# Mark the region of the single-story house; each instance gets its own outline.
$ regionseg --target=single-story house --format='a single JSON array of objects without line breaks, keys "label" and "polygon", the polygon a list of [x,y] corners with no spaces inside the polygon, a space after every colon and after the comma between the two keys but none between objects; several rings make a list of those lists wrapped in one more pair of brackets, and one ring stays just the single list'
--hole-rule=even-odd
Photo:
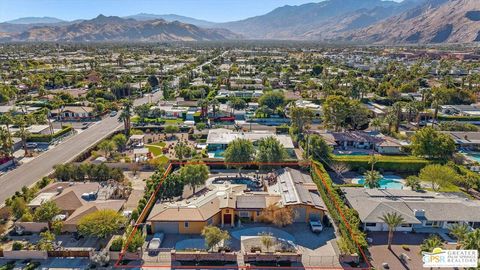
[{"label": "single-story house", "polygon": [[65,232],[76,232],[78,223],[82,218],[90,213],[103,209],[111,209],[117,211],[121,210],[125,202],[123,199],[111,199],[114,194],[120,191],[116,186],[103,186],[97,182],[83,182],[79,183],[75,182],[56,182],[42,189],[38,194],[27,206],[34,210],[46,201],[53,201],[61,210],[61,214],[59,217],[63,219],[64,225],[62,229]]},{"label": "single-story house", "polygon": [[402,154],[402,148],[409,144],[408,143],[380,133],[375,131],[366,132],[364,131],[335,132],[323,131],[315,132],[322,137],[326,142],[328,144],[336,150],[360,149],[364,150],[373,149],[381,154]]},{"label": "single-story house", "polygon": [[384,214],[391,213],[396,213],[402,216],[405,221],[395,230],[409,232],[423,229],[436,228],[448,229],[453,223],[465,223],[474,228],[480,227],[480,202],[453,195],[448,195],[431,192],[420,192],[409,190],[385,189],[374,189],[345,187],[341,189],[349,206],[357,211],[364,230],[367,231],[388,231],[388,225],[383,222],[381,218]]},{"label": "single-story house", "polygon": [[288,114],[291,107],[295,107],[309,109],[313,112],[314,116],[314,117],[319,118],[322,116],[322,106],[318,104],[316,104],[311,101],[299,99],[289,104],[288,108],[287,106]]},{"label": "single-story house", "polygon": [[226,149],[229,143],[234,140],[239,138],[246,139],[250,141],[256,146],[256,142],[263,138],[272,137],[276,138],[283,146],[290,155],[294,155],[294,149],[295,147],[291,138],[289,135],[277,134],[273,132],[267,131],[258,131],[242,132],[238,132],[222,128],[217,129],[211,129],[209,130],[206,143],[207,143],[207,148],[211,151]]},{"label": "single-story house", "polygon": [[480,149],[480,132],[473,132],[451,131],[443,131],[443,133],[449,134],[455,142],[458,148],[475,149]]},{"label": "single-story house", "polygon": [[51,116],[61,120],[63,121],[68,120],[91,120],[95,118],[96,116],[95,111],[93,107],[83,106],[65,106],[65,107],[57,109],[51,111]]},{"label": "single-story house", "polygon": [[266,190],[258,191],[252,191],[244,184],[234,184],[230,183],[212,184],[188,198],[172,202],[160,202],[156,203],[147,219],[153,233],[160,232],[178,234],[199,234],[205,226],[210,225],[234,227],[242,222],[256,222],[264,209],[271,205],[276,205],[290,209],[295,213],[293,222],[305,223],[311,220],[322,220],[325,215],[326,209],[317,189],[310,176],[297,170],[287,168],[276,171],[271,181],[265,181]]}]

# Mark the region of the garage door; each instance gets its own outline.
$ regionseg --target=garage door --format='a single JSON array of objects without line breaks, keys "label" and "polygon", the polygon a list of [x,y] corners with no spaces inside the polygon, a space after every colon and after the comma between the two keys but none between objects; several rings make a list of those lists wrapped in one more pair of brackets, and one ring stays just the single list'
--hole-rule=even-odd
[{"label": "garage door", "polygon": [[295,209],[294,207],[294,211],[295,217],[294,222],[305,222],[306,218],[306,209],[302,207],[296,207]]},{"label": "garage door", "polygon": [[155,222],[154,225],[154,233],[160,233],[158,232],[169,233],[177,233],[179,232],[178,223],[174,222]]}]

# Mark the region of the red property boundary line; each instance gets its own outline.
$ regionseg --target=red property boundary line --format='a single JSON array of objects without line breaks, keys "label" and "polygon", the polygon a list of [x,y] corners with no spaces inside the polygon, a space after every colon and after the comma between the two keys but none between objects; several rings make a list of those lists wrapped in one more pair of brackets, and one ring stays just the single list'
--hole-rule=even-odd
[{"label": "red property boundary line", "polygon": [[[174,269],[196,269],[200,268],[217,269],[312,269],[333,270],[344,269],[348,270],[353,269],[367,270],[372,269],[367,257],[353,234],[350,226],[337,202],[331,192],[332,192],[319,172],[317,166],[313,163],[309,161],[289,162],[233,162],[211,161],[195,161],[191,162],[185,161],[170,161],[158,185],[140,214],[136,221],[133,229],[128,237],[124,247],[113,267],[126,269],[139,268]],[[327,190],[341,216],[360,251],[364,260],[367,264],[368,268],[356,268],[352,267],[344,268],[313,266],[291,267],[293,266],[210,266],[190,266],[158,265],[122,265],[121,263],[131,241],[138,229],[140,225],[142,225],[147,214],[155,200],[156,196],[159,191],[161,186],[172,170],[174,165],[184,165],[187,164],[194,164],[219,165],[236,166],[234,165],[260,166],[309,166],[314,168],[315,172],[319,177]]]}]

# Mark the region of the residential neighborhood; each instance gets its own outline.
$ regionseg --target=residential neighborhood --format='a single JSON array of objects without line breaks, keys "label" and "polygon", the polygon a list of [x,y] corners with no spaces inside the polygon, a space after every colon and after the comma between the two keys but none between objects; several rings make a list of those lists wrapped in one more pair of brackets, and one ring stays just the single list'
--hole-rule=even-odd
[{"label": "residential neighborhood", "polygon": [[[268,269],[438,269],[427,262],[428,256],[458,252],[473,252],[475,266],[449,266],[444,269],[477,269],[480,246],[480,53],[478,44],[373,45],[342,43],[322,44],[312,40],[245,40],[214,23],[205,29],[182,21],[152,18],[142,13],[143,19],[100,15],[92,21],[27,24],[0,23],[0,269]],[[109,39],[93,42],[99,35],[50,42],[17,42],[21,37],[8,32],[8,42],[2,42],[3,29],[43,30],[43,35],[54,35],[47,30],[54,26],[59,31],[84,25],[83,31],[103,25],[118,30],[135,23],[138,41]],[[158,34],[154,42],[139,34],[147,27],[180,27],[183,31]],[[180,38],[188,30],[194,37]],[[397,4],[384,1],[382,8]],[[215,40],[222,34],[233,38]]]}]

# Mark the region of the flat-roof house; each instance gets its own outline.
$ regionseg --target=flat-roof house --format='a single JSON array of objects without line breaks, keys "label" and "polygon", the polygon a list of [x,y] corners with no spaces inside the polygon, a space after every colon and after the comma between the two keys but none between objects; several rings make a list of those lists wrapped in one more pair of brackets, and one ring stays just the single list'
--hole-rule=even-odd
[{"label": "flat-roof house", "polygon": [[322,137],[328,144],[336,150],[362,149],[363,150],[374,149],[381,154],[402,154],[402,148],[409,144],[389,136],[384,135],[378,132],[373,131],[369,132],[361,131],[339,132],[319,131],[321,132],[315,132]]},{"label": "flat-roof house", "polygon": [[357,211],[364,230],[367,231],[388,231],[388,226],[380,219],[384,214],[391,213],[396,213],[400,215],[404,218],[405,222],[396,229],[398,231],[421,231],[426,229],[437,228],[448,229],[453,223],[465,223],[475,228],[480,227],[480,203],[475,201],[453,195],[449,195],[430,192],[420,192],[409,190],[383,189],[377,189],[355,188],[346,187],[341,189],[347,201],[348,205]]},{"label": "flat-roof house", "polygon": [[249,190],[247,184],[234,184],[227,182],[220,184],[210,184],[203,190],[184,200],[172,202],[160,202],[155,205],[147,219],[151,226],[153,232],[189,234],[199,234],[205,226],[212,225],[233,227],[242,222],[257,222],[262,210],[271,205],[277,205],[291,209],[295,214],[294,222],[307,222],[311,220],[322,220],[326,209],[310,176],[294,169],[287,168],[276,171],[274,181],[269,182],[264,190],[256,191]]},{"label": "flat-roof house", "polygon": [[297,107],[301,108],[310,109],[313,113],[316,118],[318,118],[322,116],[322,106],[318,104],[316,104],[311,101],[299,99],[289,104],[291,105],[286,109],[290,110],[291,107]]},{"label": "flat-roof house", "polygon": [[209,130],[206,143],[207,143],[207,148],[211,151],[226,149],[229,143],[234,140],[240,138],[250,140],[255,146],[257,141],[264,138],[270,137],[274,137],[280,142],[290,155],[294,155],[294,145],[292,140],[289,135],[278,134],[268,131],[260,131],[242,132],[238,132],[227,129],[220,128],[218,129],[211,129]]},{"label": "flat-roof house", "polygon": [[475,150],[480,148],[480,132],[471,132],[451,131],[442,131],[442,132],[450,135],[454,141],[458,148],[473,149]]}]

